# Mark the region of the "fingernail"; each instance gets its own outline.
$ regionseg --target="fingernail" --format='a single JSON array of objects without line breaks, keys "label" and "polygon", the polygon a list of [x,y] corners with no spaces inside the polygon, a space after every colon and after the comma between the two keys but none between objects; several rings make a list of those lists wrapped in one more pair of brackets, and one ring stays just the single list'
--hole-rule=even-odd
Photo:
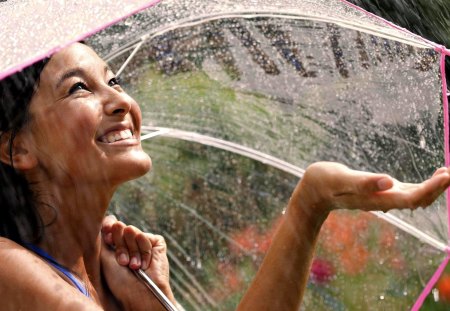
[{"label": "fingernail", "polygon": [[128,255],[124,253],[121,253],[119,256],[118,261],[120,265],[127,265],[129,261]]},{"label": "fingernail", "polygon": [[377,181],[377,185],[379,190],[381,191],[386,190],[391,188],[392,184],[392,182],[390,178],[387,178],[385,177]]},{"label": "fingernail", "polygon": [[139,268],[140,266],[140,262],[138,258],[137,257],[133,257],[131,258],[130,267],[133,268]]}]

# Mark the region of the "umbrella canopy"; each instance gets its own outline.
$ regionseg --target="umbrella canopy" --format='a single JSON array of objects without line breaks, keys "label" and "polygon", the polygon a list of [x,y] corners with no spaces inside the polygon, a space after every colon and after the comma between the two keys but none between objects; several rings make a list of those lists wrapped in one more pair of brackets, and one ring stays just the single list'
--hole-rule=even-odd
[{"label": "umbrella canopy", "polygon": [[[441,95],[445,49],[339,0],[267,1],[176,1],[166,0],[98,33],[87,40],[120,74],[128,91],[141,103],[144,117],[144,146],[154,160],[155,170],[136,182],[123,187],[117,196],[113,208],[116,212],[154,231],[162,232],[168,240],[175,290],[187,309],[233,309],[266,250],[293,187],[307,165],[318,160],[339,161],[353,168],[388,173],[401,180],[421,181],[445,163],[444,107]],[[324,226],[304,305],[313,309],[403,309],[411,306],[435,268],[446,254],[448,230],[446,201],[442,198],[429,209],[412,212],[374,213],[392,225],[365,213],[334,213]],[[8,57],[0,61],[0,72],[4,76],[45,55],[149,4],[137,1],[122,7],[91,1],[92,9],[80,11],[73,5],[71,18],[57,17],[55,30],[43,31],[43,42],[25,30],[17,37],[6,36],[17,23],[12,12],[35,12],[16,1],[0,3],[0,18],[7,21],[1,48]],[[64,5],[54,4],[55,12],[64,12]]]},{"label": "umbrella canopy", "polygon": [[9,0],[0,2],[0,18],[1,22],[0,29],[0,52],[2,56],[0,63],[0,79],[21,69],[51,54],[61,48],[86,37],[128,16],[152,5],[158,1],[139,0],[113,1],[97,0],[76,2],[56,1]]}]

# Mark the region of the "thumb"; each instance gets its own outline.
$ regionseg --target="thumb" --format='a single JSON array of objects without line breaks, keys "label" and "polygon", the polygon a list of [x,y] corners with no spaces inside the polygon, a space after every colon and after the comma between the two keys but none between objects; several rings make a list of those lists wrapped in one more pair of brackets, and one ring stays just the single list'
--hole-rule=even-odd
[{"label": "thumb", "polygon": [[356,178],[350,178],[346,179],[353,183],[353,187],[357,195],[358,194],[368,194],[376,192],[385,191],[391,189],[394,185],[394,180],[391,176],[384,174],[378,174],[362,172],[356,171],[352,171],[357,175]]}]

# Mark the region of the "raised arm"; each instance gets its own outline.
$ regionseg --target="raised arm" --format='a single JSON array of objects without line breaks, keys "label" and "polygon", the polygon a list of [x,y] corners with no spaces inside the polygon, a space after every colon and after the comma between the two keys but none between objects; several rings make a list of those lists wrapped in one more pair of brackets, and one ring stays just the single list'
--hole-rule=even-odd
[{"label": "raised arm", "polygon": [[450,184],[450,177],[448,168],[441,168],[429,179],[419,184],[409,184],[400,182],[385,174],[376,174],[352,170],[341,164],[326,162],[320,162],[309,166],[304,175],[291,196],[283,222],[275,235],[271,246],[259,270],[250,287],[239,305],[237,310],[298,310],[302,300],[320,228],[330,212],[335,209],[357,209],[366,211],[377,210],[387,211],[393,209],[414,209],[430,205]]}]

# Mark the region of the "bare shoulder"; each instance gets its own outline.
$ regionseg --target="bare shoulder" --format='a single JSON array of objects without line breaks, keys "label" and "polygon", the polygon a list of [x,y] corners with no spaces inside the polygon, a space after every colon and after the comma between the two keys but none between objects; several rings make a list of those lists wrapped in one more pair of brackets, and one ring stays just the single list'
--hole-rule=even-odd
[{"label": "bare shoulder", "polygon": [[2,310],[101,310],[92,301],[80,294],[77,290],[62,279],[52,268],[36,255],[22,246],[6,238],[0,237],[0,280],[0,301],[2,301]]},{"label": "bare shoulder", "polygon": [[[17,270],[17,265],[13,264],[15,262],[19,263],[28,258],[29,260],[36,257],[29,251],[22,246],[15,242],[11,240],[4,237],[0,237],[0,265],[3,267],[9,267],[9,265],[14,265]],[[0,274],[4,274],[9,271],[7,269],[0,270]]]},{"label": "bare shoulder", "polygon": [[14,246],[20,246],[20,245],[13,241],[9,239],[4,237],[0,237],[0,248],[4,247],[5,245],[5,247]]}]

